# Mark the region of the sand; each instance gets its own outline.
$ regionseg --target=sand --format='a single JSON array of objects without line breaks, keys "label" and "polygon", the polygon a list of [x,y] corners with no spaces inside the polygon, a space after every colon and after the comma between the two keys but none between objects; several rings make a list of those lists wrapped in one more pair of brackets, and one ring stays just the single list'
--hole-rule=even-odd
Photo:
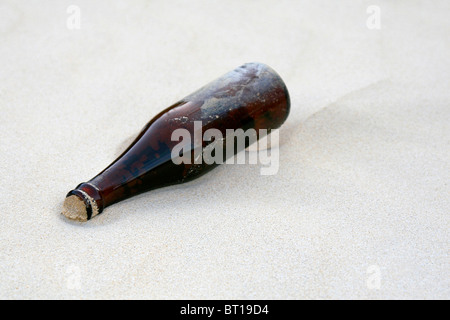
[{"label": "sand", "polygon": [[[449,1],[226,1],[51,1],[39,2],[3,0],[0,4],[0,161],[0,298],[94,298],[221,298],[225,299],[320,298],[441,298],[450,299],[449,223],[450,165],[450,42]],[[273,67],[284,79],[292,97],[291,115],[280,131],[280,167],[277,175],[261,176],[259,165],[224,165],[195,182],[150,192],[107,208],[104,213],[86,223],[71,222],[60,215],[66,193],[81,182],[89,180],[115,158],[153,115],[211,80],[245,62],[260,61]],[[368,29],[369,5],[380,7],[380,29]],[[72,29],[72,10],[66,11],[71,4],[81,9],[80,29]]]}]

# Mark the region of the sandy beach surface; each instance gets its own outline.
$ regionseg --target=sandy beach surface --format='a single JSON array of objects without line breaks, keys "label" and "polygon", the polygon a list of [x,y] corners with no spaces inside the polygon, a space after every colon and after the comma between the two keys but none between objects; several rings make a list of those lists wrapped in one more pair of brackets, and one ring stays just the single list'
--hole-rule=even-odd
[{"label": "sandy beach surface", "polygon": [[[0,299],[33,298],[89,299],[112,298],[198,299],[403,298],[450,299],[449,221],[450,197],[450,1],[169,1],[33,1],[1,0],[0,5]],[[86,224],[70,222],[60,215],[65,195],[79,183],[90,179],[117,157],[150,118],[163,109],[217,77],[248,61],[264,62],[276,70],[285,81],[291,96],[291,114],[280,132],[280,168],[276,175],[261,176],[260,165],[224,165],[193,183],[156,190],[116,204]]]}]

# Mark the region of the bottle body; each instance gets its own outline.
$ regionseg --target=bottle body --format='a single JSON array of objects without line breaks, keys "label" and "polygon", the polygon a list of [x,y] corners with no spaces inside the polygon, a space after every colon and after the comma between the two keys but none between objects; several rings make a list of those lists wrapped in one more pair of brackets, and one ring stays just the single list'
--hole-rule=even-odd
[{"label": "bottle body", "polygon": [[[177,164],[171,151],[181,141],[173,138],[173,133],[178,129],[183,129],[194,137],[202,137],[202,133],[210,129],[219,130],[223,135],[226,144],[226,129],[255,129],[257,133],[262,129],[271,130],[280,127],[289,114],[290,104],[288,91],[282,79],[268,66],[256,62],[243,65],[215,80],[161,112],[146,124],[135,140],[131,144],[114,162],[92,179],[68,193],[67,197],[74,195],[83,200],[86,207],[88,220],[101,212],[109,205],[146,191],[192,180],[208,172],[218,165],[215,163],[200,162],[195,159],[210,142],[206,141],[190,141],[180,156],[186,157],[186,151],[192,162]],[[237,149],[233,153],[241,151]]]}]

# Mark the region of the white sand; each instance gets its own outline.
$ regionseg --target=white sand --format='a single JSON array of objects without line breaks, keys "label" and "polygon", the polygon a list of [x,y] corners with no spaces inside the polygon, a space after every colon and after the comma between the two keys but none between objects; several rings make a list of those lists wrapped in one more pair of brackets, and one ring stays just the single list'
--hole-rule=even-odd
[{"label": "white sand", "polygon": [[[449,1],[234,1],[228,2],[108,1],[28,1],[4,0],[0,2],[0,214],[0,298],[450,298],[449,222],[450,166],[450,42]],[[259,176],[259,166],[223,166],[194,183],[147,193],[108,208],[104,213],[86,224],[69,222],[59,215],[65,194],[80,182],[88,180],[111,162],[151,116],[209,81],[243,63],[252,61],[266,62],[283,76],[291,93],[292,112],[281,133],[281,167],[277,176]],[[81,8],[81,30],[68,30],[66,8],[73,3]],[[369,30],[366,25],[368,5],[381,7],[381,30]]]}]

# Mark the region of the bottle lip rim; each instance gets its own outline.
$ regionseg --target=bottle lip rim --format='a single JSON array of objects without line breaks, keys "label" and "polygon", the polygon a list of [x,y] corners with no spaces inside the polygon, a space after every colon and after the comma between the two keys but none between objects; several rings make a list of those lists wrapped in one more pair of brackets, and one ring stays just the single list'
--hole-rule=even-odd
[{"label": "bottle lip rim", "polygon": [[70,191],[66,196],[66,198],[72,196],[76,196],[81,199],[84,203],[86,208],[87,220],[89,220],[101,213],[103,211],[103,207],[101,205],[101,197],[97,188],[89,183],[82,183],[75,189]]}]

